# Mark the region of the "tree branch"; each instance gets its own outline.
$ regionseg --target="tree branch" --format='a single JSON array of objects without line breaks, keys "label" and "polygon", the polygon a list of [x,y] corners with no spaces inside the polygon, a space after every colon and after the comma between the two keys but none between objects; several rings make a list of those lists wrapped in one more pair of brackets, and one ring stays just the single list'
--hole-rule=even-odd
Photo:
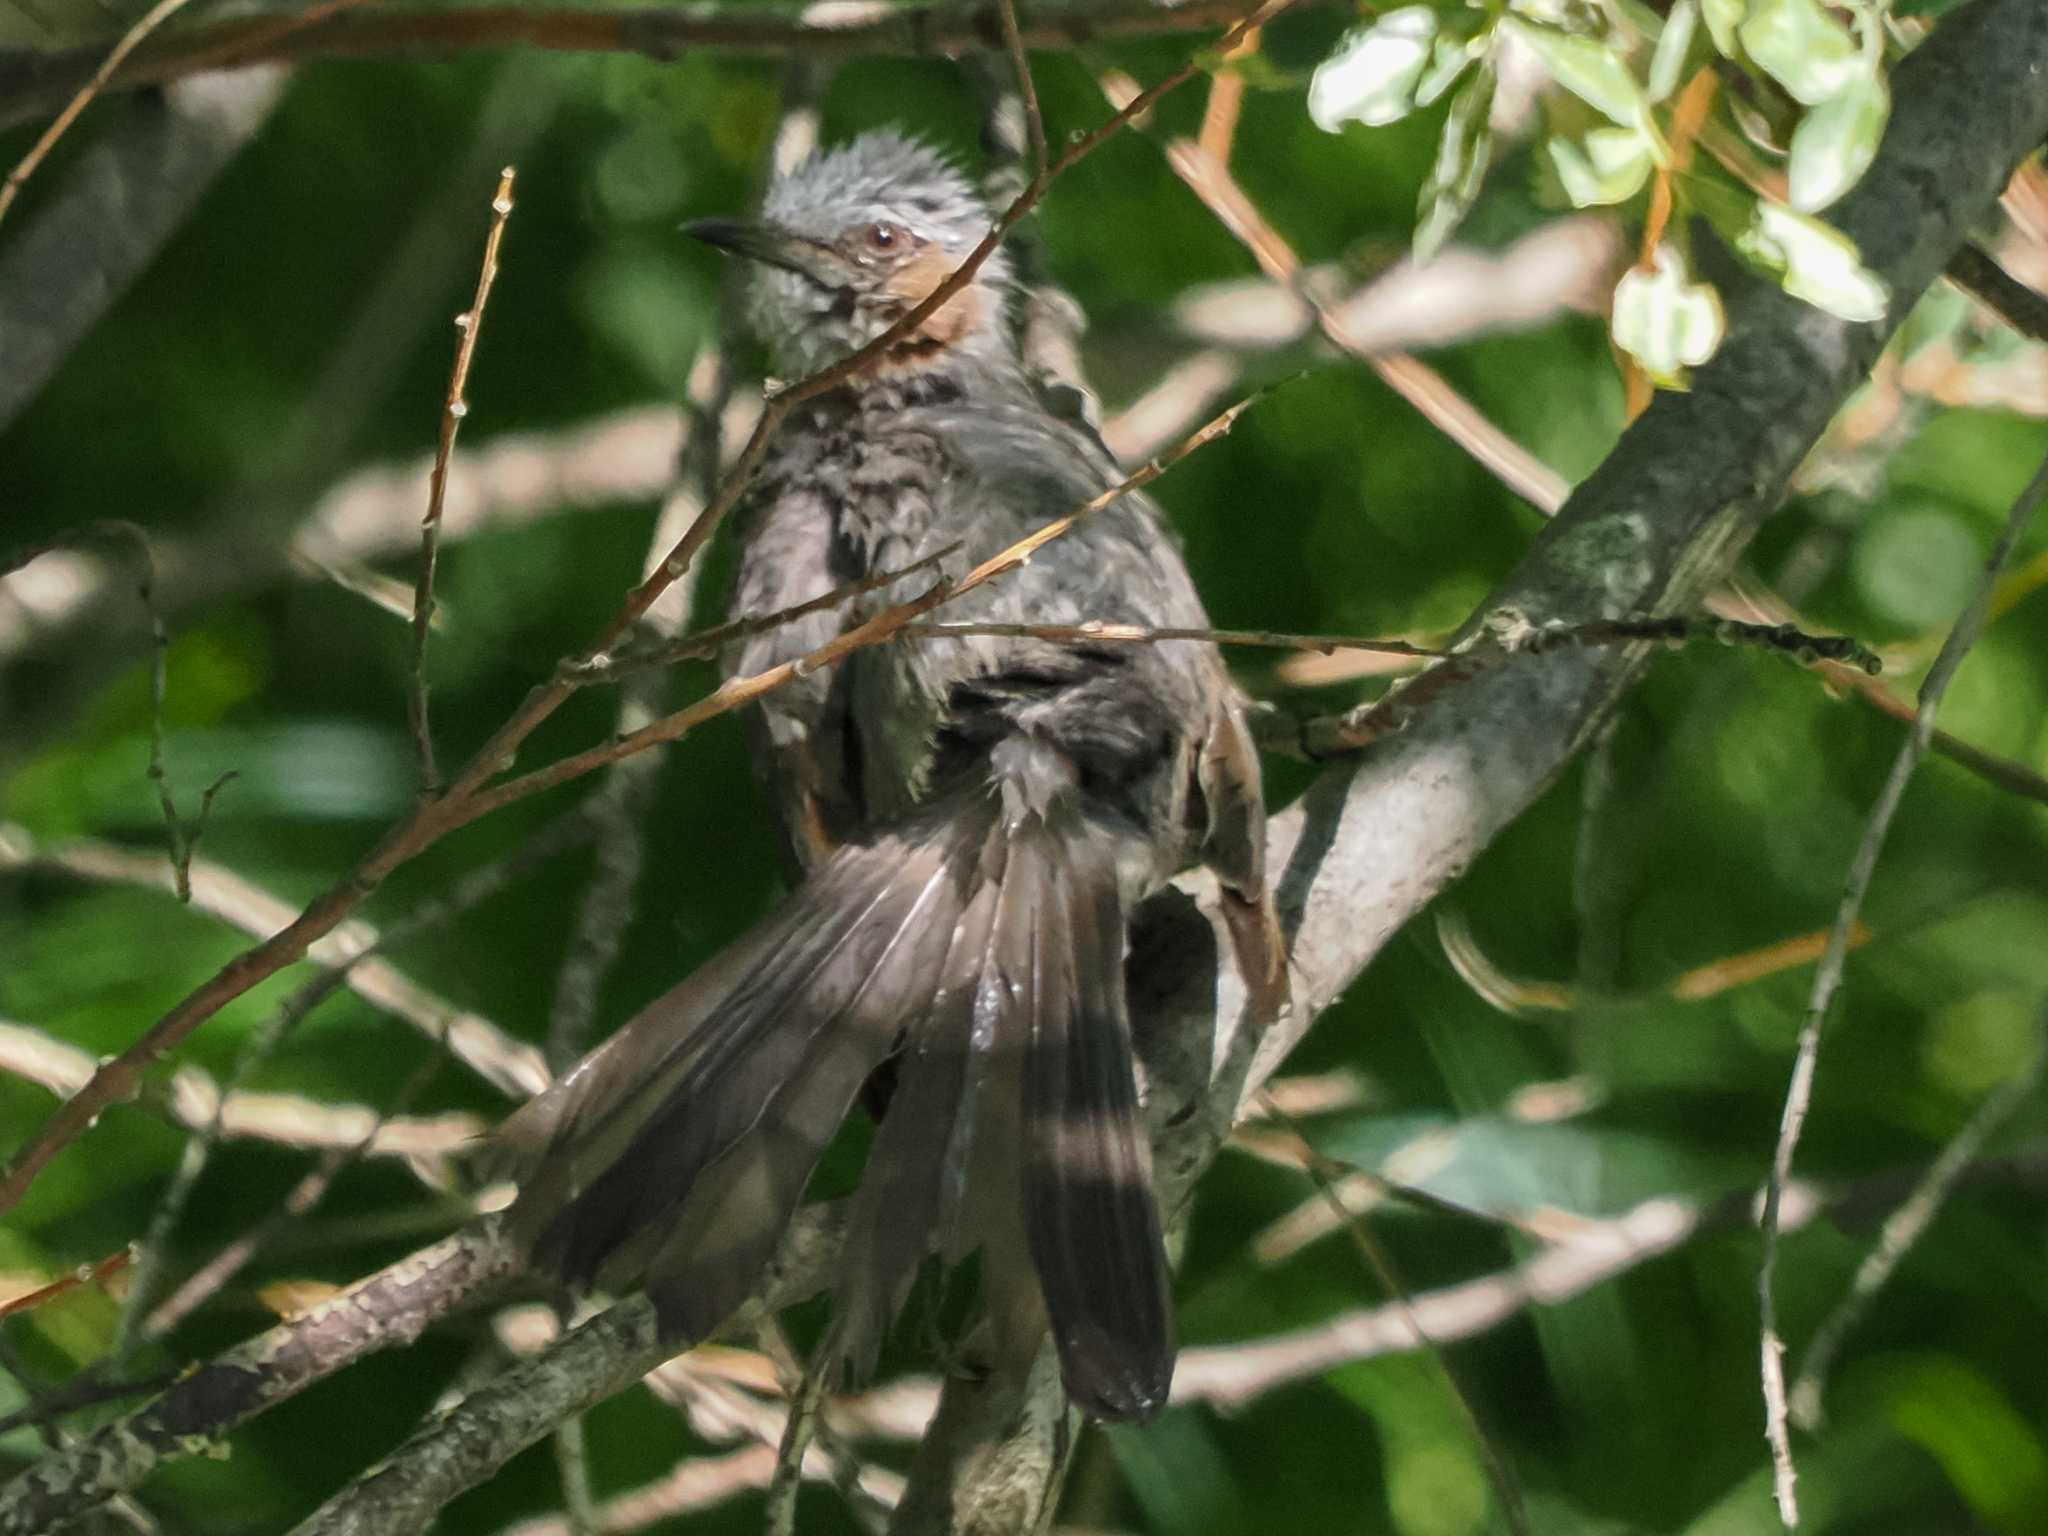
[{"label": "tree branch", "polygon": [[[1001,24],[994,5],[946,3],[888,10],[848,25],[751,15],[707,15],[677,7],[595,11],[504,5],[429,10],[368,5],[340,11],[314,4],[294,13],[241,16],[181,30],[138,47],[105,83],[108,91],[155,85],[201,71],[321,57],[369,57],[515,47],[568,51],[636,53],[667,61],[693,51],[715,51],[729,56],[843,58],[867,55],[949,57],[1004,48]],[[1187,0],[1175,6],[1149,0],[1070,0],[1037,8],[1020,20],[1020,43],[1027,49],[1056,49],[1227,28],[1243,14],[1242,0]],[[51,50],[0,50],[0,129],[53,112],[89,80],[108,54],[105,43]]]}]

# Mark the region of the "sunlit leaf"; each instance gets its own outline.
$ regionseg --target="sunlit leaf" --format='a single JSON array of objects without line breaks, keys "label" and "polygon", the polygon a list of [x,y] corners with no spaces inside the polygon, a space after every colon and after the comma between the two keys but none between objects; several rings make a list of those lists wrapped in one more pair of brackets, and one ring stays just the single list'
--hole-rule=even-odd
[{"label": "sunlit leaf", "polygon": [[1471,39],[1447,34],[1438,36],[1434,42],[1430,62],[1414,87],[1414,103],[1417,108],[1430,106],[1452,87],[1482,50]]},{"label": "sunlit leaf", "polygon": [[1511,16],[1501,23],[1535,52],[1557,83],[1620,125],[1633,127],[1647,121],[1647,104],[1640,86],[1613,49],[1598,41]]},{"label": "sunlit leaf", "polygon": [[1887,84],[1881,75],[1873,72],[1855,77],[1843,90],[1808,111],[1793,136],[1790,155],[1788,200],[1793,208],[1811,214],[1832,204],[1859,180],[1873,159],[1888,119],[1890,100]]},{"label": "sunlit leaf", "polygon": [[1816,105],[1844,89],[1865,65],[1861,51],[1845,27],[1824,10],[1817,0],[1755,0],[1739,30],[1740,41],[1751,59],[1803,105]]},{"label": "sunlit leaf", "polygon": [[1725,332],[1725,319],[1718,293],[1710,284],[1690,282],[1683,255],[1667,244],[1657,250],[1651,271],[1633,267],[1620,281],[1614,295],[1611,330],[1615,343],[1637,360],[1652,379],[1668,388],[1682,383],[1684,368],[1700,365],[1713,355]]},{"label": "sunlit leaf", "polygon": [[1748,0],[1701,0],[1701,14],[1716,49],[1725,57],[1735,58],[1740,50],[1738,32],[1749,11]]},{"label": "sunlit leaf", "polygon": [[1738,250],[1777,274],[1786,292],[1844,320],[1875,322],[1885,315],[1889,297],[1882,280],[1863,266],[1854,243],[1844,234],[1818,219],[1771,202],[1758,202],[1751,227],[1738,239]]},{"label": "sunlit leaf", "polygon": [[1634,195],[1645,184],[1654,163],[1653,147],[1646,135],[1632,128],[1603,127],[1592,130],[1580,142],[1554,137],[1545,144],[1566,193],[1575,207],[1603,206],[1619,203]]},{"label": "sunlit leaf", "polygon": [[1425,260],[1436,253],[1468,213],[1479,192],[1491,156],[1492,138],[1489,119],[1496,77],[1489,63],[1460,91],[1447,116],[1434,165],[1421,193],[1414,253],[1417,260]]},{"label": "sunlit leaf", "polygon": [[1371,26],[1349,33],[1316,69],[1307,95],[1310,118],[1324,131],[1335,132],[1351,120],[1372,126],[1395,122],[1409,113],[1416,106],[1416,87],[1430,61],[1439,26],[1435,10],[1419,4],[1388,12]]},{"label": "sunlit leaf", "polygon": [[1699,14],[1696,0],[1677,0],[1666,19],[1653,54],[1649,70],[1647,94],[1650,101],[1661,102],[1673,93],[1680,82],[1689,49],[1697,28]]}]

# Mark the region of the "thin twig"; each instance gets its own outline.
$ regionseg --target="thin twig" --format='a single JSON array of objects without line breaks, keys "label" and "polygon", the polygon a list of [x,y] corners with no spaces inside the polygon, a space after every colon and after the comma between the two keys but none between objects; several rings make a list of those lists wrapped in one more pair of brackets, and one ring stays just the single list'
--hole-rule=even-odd
[{"label": "thin twig", "polygon": [[[539,1091],[551,1079],[540,1053],[484,1018],[461,1008],[415,981],[379,953],[417,930],[416,923],[460,910],[470,883],[465,879],[446,901],[428,903],[383,933],[360,919],[340,926],[300,956],[328,973],[306,984],[322,997],[345,985],[371,1007],[406,1022],[443,1046],[506,1096],[523,1098]],[[83,880],[171,891],[175,874],[169,861],[86,837],[41,848],[23,827],[0,822],[0,870],[27,867],[53,869]],[[293,921],[289,902],[217,862],[200,859],[191,865],[193,908],[253,937],[273,933]],[[474,873],[481,887],[498,879],[500,870],[531,868],[528,855],[537,859],[590,834],[567,817],[507,858]]]},{"label": "thin twig", "polygon": [[1202,149],[1219,165],[1228,166],[1240,117],[1246,82],[1241,71],[1228,66],[1256,53],[1260,44],[1260,34],[1255,30],[1248,33],[1223,57],[1223,66],[1213,73],[1197,140]]},{"label": "thin twig", "polygon": [[[487,4],[431,10],[395,5],[350,7],[348,0],[328,0],[294,13],[226,17],[161,40],[113,72],[117,90],[148,86],[206,70],[329,57],[374,57],[511,48],[643,54],[667,63],[686,53],[823,60],[896,55],[957,58],[990,48],[986,10],[950,1],[881,9],[860,20],[722,13],[708,15],[671,7],[604,9]],[[1228,28],[1243,13],[1242,0],[1188,0],[1167,7],[1150,0],[1075,0],[1063,5],[1033,5],[1022,29],[1027,47],[1046,50]],[[27,54],[19,65],[0,74],[0,128],[54,110],[101,59],[97,45]]]},{"label": "thin twig", "polygon": [[[1229,171],[1194,139],[1174,138],[1165,145],[1169,165],[1247,251],[1271,280],[1288,288],[1313,311],[1319,329],[1341,350],[1365,362],[1385,383],[1511,491],[1548,515],[1556,513],[1570,490],[1569,483],[1506,435],[1429,366],[1405,352],[1372,352],[1358,345],[1340,315],[1313,290],[1293,249],[1249,199]],[[1110,102],[1131,102],[1129,80],[1120,74],[1109,74],[1100,83]],[[1218,46],[1227,50],[1234,37]]]},{"label": "thin twig", "polygon": [[939,620],[903,625],[904,635],[926,639],[962,638],[984,636],[1039,639],[1055,643],[1085,646],[1098,644],[1141,645],[1178,641],[1328,654],[1340,650],[1357,650],[1421,658],[1440,657],[1444,652],[1399,640],[1333,635],[1139,625],[1093,620],[1072,625]]},{"label": "thin twig", "polygon": [[1926,1171],[1907,1200],[1886,1220],[1872,1249],[1859,1266],[1846,1295],[1815,1333],[1789,1395],[1791,1417],[1809,1433],[1820,1427],[1825,1386],[1840,1346],[1943,1206],[1966,1171],[1975,1163],[1985,1143],[2039,1088],[2048,1059],[2048,1009],[2043,1009],[2037,1024],[2036,1046],[2022,1070],[1993,1089]]},{"label": "thin twig", "polygon": [[466,386],[489,295],[498,271],[498,252],[514,203],[515,167],[507,166],[500,172],[472,305],[455,319],[459,337],[444,403],[435,458],[430,475],[428,504],[421,526],[421,558],[413,602],[408,707],[422,793],[433,794],[439,787],[429,716],[427,650],[436,604],[434,588],[449,467],[460,426],[469,411]]},{"label": "thin twig", "polygon": [[[373,1143],[384,1117],[383,1113],[353,1144],[327,1149],[285,1197],[265,1218],[198,1268],[162,1304],[149,1311],[141,1336],[151,1340],[163,1338],[220,1292],[265,1249],[273,1245],[319,1206],[340,1176],[361,1161]],[[443,1064],[440,1054],[427,1055],[393,1094],[391,1113],[403,1113],[423,1092]],[[124,1321],[141,1314],[145,1305],[139,1283],[131,1295]]]},{"label": "thin twig", "polygon": [[[1615,1215],[1586,1219],[1562,1238],[1506,1269],[1420,1293],[1405,1308],[1396,1303],[1350,1310],[1294,1330],[1235,1343],[1190,1348],[1181,1352],[1172,1395],[1175,1403],[1209,1403],[1229,1413],[1289,1384],[1320,1377],[1340,1366],[1417,1349],[1424,1334],[1439,1344],[1482,1335],[1535,1307],[1558,1306],[1707,1234],[1731,1229],[1752,1219],[1755,1195],[1747,1189],[1716,1198],[1670,1195],[1653,1197]],[[1903,1178],[1887,1174],[1825,1190],[1796,1179],[1787,1187],[1783,1219],[1785,1231],[1803,1230],[1819,1220],[1897,1206],[1926,1175]],[[2017,1179],[2037,1188],[2048,1171],[2048,1160],[2039,1151],[1977,1163],[1964,1171],[1969,1183]]]},{"label": "thin twig", "polygon": [[[108,539],[132,550],[137,564],[136,589],[151,636],[149,750],[145,776],[155,788],[165,827],[172,890],[183,904],[192,901],[191,865],[219,791],[240,775],[232,770],[220,775],[202,794],[198,815],[189,833],[176,805],[166,758],[164,718],[168,702],[168,672],[169,634],[156,599],[156,564],[149,537],[139,525],[123,518],[94,521],[61,538],[9,552],[0,562],[0,575],[19,569],[42,556],[91,539]],[[11,851],[6,841],[0,841],[0,857]]]},{"label": "thin twig", "polygon": [[574,1413],[558,1424],[551,1438],[562,1487],[564,1512],[569,1536],[592,1536],[601,1528],[590,1481],[584,1415]]},{"label": "thin twig", "polygon": [[[480,1135],[487,1122],[468,1111],[382,1119],[364,1104],[321,1100],[292,1093],[252,1092],[225,1094],[209,1073],[189,1064],[181,1066],[168,1083],[151,1085],[139,1102],[171,1125],[191,1132],[206,1128],[219,1108],[223,1138],[263,1141],[276,1146],[315,1151],[350,1144],[376,1125],[371,1155],[412,1160],[445,1158]],[[95,1062],[93,1054],[46,1032],[0,1018],[0,1072],[67,1098],[90,1078]]]},{"label": "thin twig", "polygon": [[1351,1212],[1331,1175],[1328,1163],[1315,1150],[1297,1123],[1275,1100],[1261,1092],[1259,1099],[1268,1116],[1280,1122],[1296,1145],[1300,1165],[1352,1242],[1366,1267],[1405,1318],[1420,1348],[1438,1366],[1452,1401],[1473,1439],[1512,1536],[1529,1536],[1532,1528],[1518,1477],[1480,1418],[1475,1401],[1448,1356],[1417,1316],[1412,1296],[1396,1270],[1389,1255],[1362,1215]]},{"label": "thin twig", "polygon": [[[572,676],[558,667],[482,744],[439,797],[420,802],[345,875],[271,938],[236,957],[152,1024],[19,1147],[0,1177],[0,1215],[17,1205],[43,1167],[83,1132],[107,1106],[136,1092],[144,1073],[226,1003],[304,954],[312,942],[338,924],[392,873],[449,832],[500,804],[625,755],[610,749],[529,778],[510,796],[483,788],[507,768],[522,743],[577,691]],[[749,442],[710,505],[581,654],[584,663],[611,650],[684,572],[736,502],[765,455],[768,439],[797,405],[853,379],[886,355],[961,290],[1014,226],[1042,199],[1052,183],[1147,108],[1201,71],[1200,57],[1172,72],[1094,129],[1073,140],[994,222],[987,236],[944,281],[869,344],[768,400]],[[1223,47],[1291,6],[1297,0],[1264,0],[1223,37]],[[753,691],[707,710],[701,719],[735,706],[798,674],[791,669],[773,682],[755,681]],[[822,665],[867,641],[856,634],[813,664]],[[922,613],[902,613],[899,623]]]},{"label": "thin twig", "polygon": [[2048,491],[2048,459],[2044,461],[2016,500],[1970,601],[1950,631],[1921,689],[1913,729],[1899,749],[1853,858],[1825,951],[1815,976],[1787,1090],[1760,1219],[1762,1248],[1757,1281],[1760,1315],[1760,1367],[1765,1406],[1765,1431],[1772,1457],[1775,1497],[1781,1521],[1790,1529],[1798,1525],[1796,1475],[1790,1442],[1783,1365],[1784,1346],[1778,1332],[1774,1290],[1782,1198],[1811,1099],[1823,1024],[1842,978],[1846,955],[1868,886],[1908,781],[1928,749],[1940,700],[1982,628],[1993,587],[2021,532]]},{"label": "thin twig", "polygon": [[155,600],[155,564],[147,537],[137,524],[117,520],[99,526],[125,536],[135,550],[139,568],[136,591],[144,608],[151,635],[149,762],[144,774],[156,788],[165,825],[167,846],[175,894],[181,903],[190,904],[192,897],[191,864],[218,792],[239,775],[233,769],[220,775],[202,794],[199,814],[188,836],[178,811],[166,761],[164,719],[168,701],[168,668],[169,634]]},{"label": "thin twig", "polygon": [[1047,140],[1039,101],[1015,10],[1015,0],[1000,0],[999,10],[1006,47],[1010,56],[1022,102],[1030,152],[1030,169],[1034,176],[1044,174],[1048,161]]},{"label": "thin twig", "polygon": [[132,52],[165,21],[187,4],[189,0],[159,0],[122,35],[78,92],[48,126],[0,186],[0,220],[4,218],[24,184]]},{"label": "thin twig", "polygon": [[817,1431],[819,1410],[829,1369],[822,1350],[803,1370],[790,1399],[788,1414],[777,1452],[774,1471],[767,1486],[764,1528],[769,1536],[795,1536],[798,1495],[803,1477],[804,1465]]},{"label": "thin twig", "polygon": [[1965,243],[1951,257],[1944,272],[1955,284],[1983,304],[2021,335],[2042,342],[2048,342],[2048,298],[2014,278],[1977,243]]},{"label": "thin twig", "polygon": [[714,657],[732,642],[786,626],[801,617],[839,605],[935,567],[962,547],[957,540],[910,564],[845,583],[815,597],[764,615],[743,616],[709,628],[655,644],[626,648],[608,657],[574,667],[578,683],[600,684],[623,681],[652,669],[664,668],[680,662]]},{"label": "thin twig", "polygon": [[1046,524],[987,559],[956,582],[938,581],[922,594],[889,607],[795,660],[746,676],[729,678],[717,690],[687,707],[626,735],[473,793],[449,810],[458,825],[581,776],[657,744],[679,740],[704,721],[738,709],[793,681],[835,664],[854,652],[888,641],[921,616],[1025,564],[1033,553],[1080,522],[1154,480],[1186,456],[1229,432],[1240,415],[1263,397],[1257,393],[1234,403],[1178,444],[1073,511]]}]

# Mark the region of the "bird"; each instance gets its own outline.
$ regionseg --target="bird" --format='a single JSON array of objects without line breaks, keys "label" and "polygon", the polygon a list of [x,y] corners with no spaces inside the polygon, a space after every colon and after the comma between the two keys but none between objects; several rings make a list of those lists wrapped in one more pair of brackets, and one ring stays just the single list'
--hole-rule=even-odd
[{"label": "bird", "polygon": [[[1033,1359],[1051,1334],[1070,1401],[1095,1418],[1144,1420],[1166,1404],[1176,1352],[1170,1275],[1141,1109],[1123,967],[1135,907],[1179,872],[1203,864],[1216,873],[1241,969],[1269,994],[1282,966],[1266,872],[1260,771],[1241,699],[1215,646],[1200,638],[1134,646],[941,631],[860,650],[770,693],[751,711],[750,748],[778,808],[794,884],[778,909],[621,1028],[504,1128],[527,1173],[507,1220],[530,1264],[577,1287],[645,1285],[666,1338],[706,1338],[756,1289],[826,1147],[859,1104],[878,1114],[837,1266],[823,1356],[847,1379],[863,1378],[928,1259],[958,1270],[974,1259],[991,1357]],[[838,386],[799,404],[778,429],[740,511],[733,612],[764,615],[934,558],[949,578],[1121,483],[1121,471],[1086,423],[1049,409],[1014,346],[1008,257],[998,248],[949,300]],[[818,152],[771,182],[755,221],[699,220],[684,231],[748,265],[746,316],[780,377],[808,376],[881,336],[948,276],[993,227],[989,207],[947,156],[916,137],[882,128]],[[1204,630],[1209,622],[1160,508],[1133,490],[943,611],[950,620],[1043,626],[1112,623]],[[734,677],[793,661],[903,592],[886,586],[750,635],[723,658]]]}]

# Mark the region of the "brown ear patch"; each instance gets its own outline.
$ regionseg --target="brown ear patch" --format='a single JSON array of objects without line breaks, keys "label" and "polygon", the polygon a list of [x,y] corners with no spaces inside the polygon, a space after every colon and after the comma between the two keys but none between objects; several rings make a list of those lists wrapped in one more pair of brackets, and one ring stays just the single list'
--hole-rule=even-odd
[{"label": "brown ear patch", "polygon": [[[905,342],[905,349],[923,350],[947,348],[985,323],[988,294],[971,280],[928,317]],[[958,264],[947,251],[927,245],[885,279],[885,290],[908,309],[925,300],[951,273]]]}]

